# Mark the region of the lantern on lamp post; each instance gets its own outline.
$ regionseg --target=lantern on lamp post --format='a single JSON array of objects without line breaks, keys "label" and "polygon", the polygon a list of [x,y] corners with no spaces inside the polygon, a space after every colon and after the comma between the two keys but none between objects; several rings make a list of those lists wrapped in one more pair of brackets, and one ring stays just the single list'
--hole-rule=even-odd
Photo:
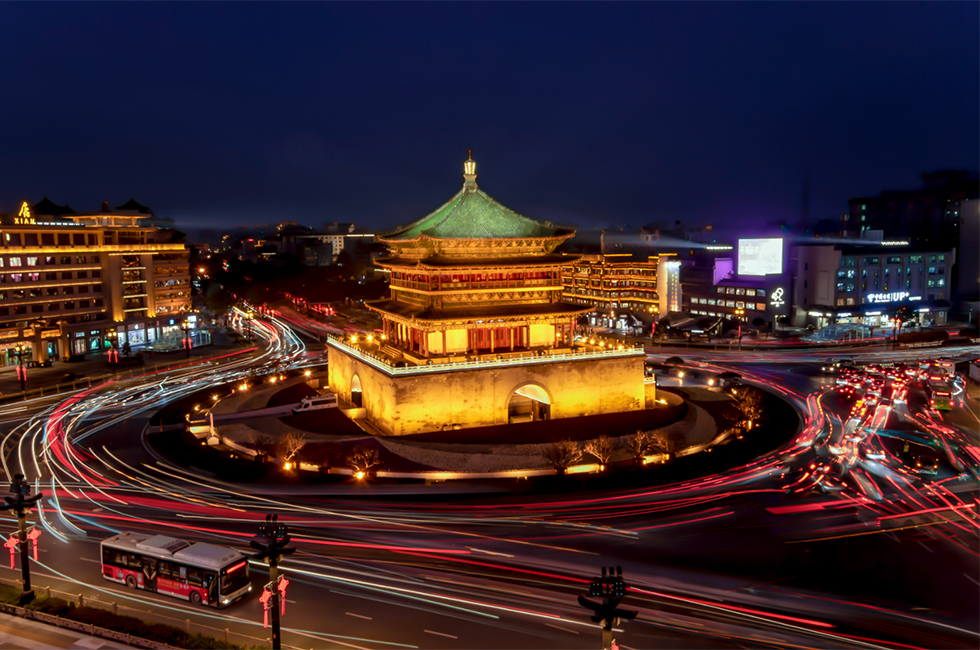
[{"label": "lantern on lamp post", "polygon": [[30,344],[23,342],[18,342],[15,347],[15,354],[18,360],[17,373],[18,378],[20,381],[22,392],[26,391],[26,367],[24,364],[24,357],[30,352]]},{"label": "lantern on lamp post", "polygon": [[183,342],[182,343],[185,350],[186,357],[189,358],[192,345],[191,339],[189,333],[191,325],[189,320],[185,319],[181,324],[181,329],[184,334]]}]

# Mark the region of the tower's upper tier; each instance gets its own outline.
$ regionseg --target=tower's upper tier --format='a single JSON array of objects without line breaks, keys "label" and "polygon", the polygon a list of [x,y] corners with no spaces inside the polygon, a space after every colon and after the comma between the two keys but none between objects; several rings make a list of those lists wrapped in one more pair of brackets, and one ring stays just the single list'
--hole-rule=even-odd
[{"label": "tower's upper tier", "polygon": [[411,257],[427,256],[434,254],[463,254],[477,256],[502,255],[538,255],[550,252],[565,239],[575,234],[574,229],[532,219],[507,208],[478,188],[476,181],[476,164],[470,150],[468,159],[464,163],[464,186],[447,202],[426,216],[408,225],[382,233],[378,238],[390,247],[395,254]]}]

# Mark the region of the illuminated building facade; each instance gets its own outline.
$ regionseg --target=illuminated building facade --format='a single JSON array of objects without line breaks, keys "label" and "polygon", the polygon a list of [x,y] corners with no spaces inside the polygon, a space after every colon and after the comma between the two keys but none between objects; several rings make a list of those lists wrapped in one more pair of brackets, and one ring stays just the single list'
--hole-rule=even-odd
[{"label": "illuminated building facade", "polygon": [[389,255],[374,262],[390,274],[390,298],[366,304],[381,316],[384,328],[376,337],[329,340],[329,385],[368,430],[388,436],[452,428],[488,426],[540,419],[553,419],[644,408],[648,398],[643,379],[642,350],[573,342],[577,318],[593,308],[563,300],[562,269],[579,261],[579,256],[554,254],[554,249],[575,230],[527,218],[498,203],[477,187],[475,160],[464,161],[463,186],[450,200],[425,217],[377,237],[389,248]]},{"label": "illuminated building facade", "polygon": [[832,244],[799,246],[797,258],[795,321],[800,324],[812,324],[816,327],[840,323],[879,328],[890,327],[893,309],[903,306],[908,307],[922,324],[944,324],[951,305],[949,301],[953,267],[956,261],[956,249],[945,250],[886,241],[877,243]]},{"label": "illuminated building facade", "polygon": [[31,344],[26,361],[44,362],[52,357],[66,358],[107,348],[111,334],[120,346],[128,341],[131,347],[178,335],[180,324],[191,307],[188,251],[183,243],[170,243],[161,230],[141,226],[140,221],[153,216],[149,209],[132,200],[111,211],[107,201],[98,212],[80,213],[45,200],[32,207],[25,201],[15,214],[0,214],[0,363],[14,363],[12,351],[20,341]]},{"label": "illuminated building facade", "polygon": [[593,306],[594,312],[589,318],[593,326],[621,329],[637,328],[650,325],[658,318],[660,311],[660,300],[658,292],[658,273],[660,258],[654,255],[625,254],[615,254],[583,255],[578,262],[564,266],[562,274],[563,296],[567,302]]}]

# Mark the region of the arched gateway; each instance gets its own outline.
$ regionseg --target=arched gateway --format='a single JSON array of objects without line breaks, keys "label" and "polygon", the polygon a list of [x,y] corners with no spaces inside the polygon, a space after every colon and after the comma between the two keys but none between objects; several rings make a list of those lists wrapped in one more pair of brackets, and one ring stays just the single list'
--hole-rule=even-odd
[{"label": "arched gateway", "polygon": [[551,419],[551,401],[550,397],[544,388],[536,384],[526,384],[516,388],[510,396],[508,406],[508,423],[516,423]]}]

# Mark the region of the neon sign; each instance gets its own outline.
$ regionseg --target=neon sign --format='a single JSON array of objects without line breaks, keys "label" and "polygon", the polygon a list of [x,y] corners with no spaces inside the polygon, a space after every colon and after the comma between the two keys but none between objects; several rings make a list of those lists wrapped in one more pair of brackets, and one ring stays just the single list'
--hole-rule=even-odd
[{"label": "neon sign", "polygon": [[782,287],[777,287],[779,288],[774,289],[770,298],[770,304],[772,307],[777,309],[781,307],[785,304],[785,297],[784,299],[785,292]]},{"label": "neon sign", "polygon": [[31,212],[29,204],[26,201],[22,203],[19,213],[15,218],[15,225],[35,225],[35,219]]},{"label": "neon sign", "polygon": [[877,293],[869,294],[866,300],[870,303],[884,303],[901,301],[907,299],[911,294],[907,291],[895,291],[897,292]]}]

